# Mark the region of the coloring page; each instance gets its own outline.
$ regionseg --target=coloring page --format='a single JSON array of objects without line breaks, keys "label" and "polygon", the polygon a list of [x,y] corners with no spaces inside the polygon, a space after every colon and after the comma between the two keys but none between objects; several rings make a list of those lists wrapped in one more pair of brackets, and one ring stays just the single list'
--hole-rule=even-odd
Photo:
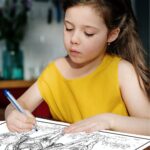
[{"label": "coloring page", "polygon": [[138,137],[130,135],[124,134],[119,133],[121,132],[114,132],[105,130],[92,133],[83,133],[85,132],[70,134],[64,134],[62,130],[70,124],[54,121],[50,121],[43,119],[37,119],[37,127],[38,131],[33,130],[28,132],[20,133],[9,132],[8,130],[5,122],[0,124],[0,150],[105,150],[139,150],[143,147],[148,144],[150,144],[150,137]]}]

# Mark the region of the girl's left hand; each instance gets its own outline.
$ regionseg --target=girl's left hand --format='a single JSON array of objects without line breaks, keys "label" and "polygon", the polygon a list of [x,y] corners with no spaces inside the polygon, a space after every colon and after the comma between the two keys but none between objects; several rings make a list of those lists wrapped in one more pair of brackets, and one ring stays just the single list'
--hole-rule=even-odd
[{"label": "girl's left hand", "polygon": [[107,113],[105,114],[99,115],[89,118],[83,120],[73,124],[66,128],[64,130],[65,133],[83,132],[92,132],[100,130],[111,129],[112,127],[113,121],[112,117],[113,119],[113,114]]}]

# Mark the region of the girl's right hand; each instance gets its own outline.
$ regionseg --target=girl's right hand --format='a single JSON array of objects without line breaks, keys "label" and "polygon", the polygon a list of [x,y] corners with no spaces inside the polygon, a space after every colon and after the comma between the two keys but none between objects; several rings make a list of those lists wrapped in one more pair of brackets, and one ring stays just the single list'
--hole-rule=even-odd
[{"label": "girl's right hand", "polygon": [[8,129],[13,132],[23,132],[27,131],[32,130],[35,124],[36,124],[36,120],[34,116],[29,111],[25,110],[25,114],[18,112],[20,111],[14,110],[7,116],[6,120]]}]

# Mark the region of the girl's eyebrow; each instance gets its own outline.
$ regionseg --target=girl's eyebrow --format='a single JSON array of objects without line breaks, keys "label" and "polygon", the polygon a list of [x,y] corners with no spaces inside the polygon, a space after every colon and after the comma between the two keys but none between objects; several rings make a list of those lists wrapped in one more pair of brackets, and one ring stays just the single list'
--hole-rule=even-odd
[{"label": "girl's eyebrow", "polygon": [[72,23],[67,20],[65,20],[64,23],[67,23],[73,26],[74,26],[73,23]]},{"label": "girl's eyebrow", "polygon": [[[93,26],[87,25],[83,25],[83,27],[88,28],[96,29],[97,31],[98,28]],[[67,20],[65,20],[64,23],[66,24],[67,23],[73,26],[74,26],[74,24]]]}]

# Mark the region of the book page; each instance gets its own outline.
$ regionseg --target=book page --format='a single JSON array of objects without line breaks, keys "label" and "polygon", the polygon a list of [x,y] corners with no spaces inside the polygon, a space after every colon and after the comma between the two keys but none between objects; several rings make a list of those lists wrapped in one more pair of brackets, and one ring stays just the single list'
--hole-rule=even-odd
[{"label": "book page", "polygon": [[33,130],[28,132],[19,133],[9,132],[8,130],[5,122],[1,124],[0,125],[0,150],[16,150],[20,149],[27,150],[42,150],[40,149],[49,150],[138,150],[143,149],[143,147],[149,144],[150,146],[150,137],[141,136],[141,137],[125,134],[118,132],[114,132],[106,130],[94,132],[92,133],[83,133],[85,132],[70,134],[64,134],[62,130],[70,124],[55,121],[51,121],[43,119],[37,119],[37,125],[38,131]]}]

